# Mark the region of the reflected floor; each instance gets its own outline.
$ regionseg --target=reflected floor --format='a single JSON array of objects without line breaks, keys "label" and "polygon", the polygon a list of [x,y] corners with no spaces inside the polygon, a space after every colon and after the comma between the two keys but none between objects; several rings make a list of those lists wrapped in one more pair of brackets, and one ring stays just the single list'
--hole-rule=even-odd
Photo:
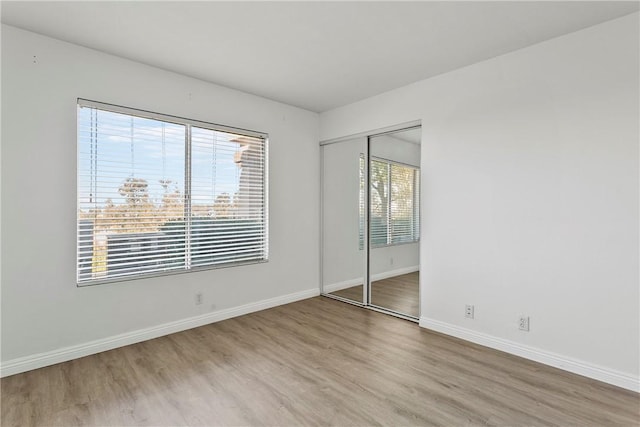
[{"label": "reflected floor", "polygon": [[[419,317],[419,272],[414,272],[406,274],[392,277],[378,281],[372,282],[372,304],[381,307],[415,317]],[[362,303],[362,284],[348,288],[330,293],[331,294]]]}]

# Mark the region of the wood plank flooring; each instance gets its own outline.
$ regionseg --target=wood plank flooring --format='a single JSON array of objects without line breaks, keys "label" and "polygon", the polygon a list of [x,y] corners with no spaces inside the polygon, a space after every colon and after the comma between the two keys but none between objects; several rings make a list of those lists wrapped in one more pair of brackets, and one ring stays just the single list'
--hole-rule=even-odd
[{"label": "wood plank flooring", "polygon": [[10,377],[1,380],[2,426],[144,426],[191,425],[224,426],[240,425],[303,426],[398,425],[443,426],[493,425],[516,426],[630,426],[640,424],[640,402],[638,394],[426,330],[413,323],[323,297],[317,297]]},{"label": "wood plank flooring", "polygon": [[[384,308],[418,318],[419,316],[419,271],[410,273],[372,282],[371,299],[372,304]],[[330,293],[355,301],[362,302],[362,285],[355,286]]]}]

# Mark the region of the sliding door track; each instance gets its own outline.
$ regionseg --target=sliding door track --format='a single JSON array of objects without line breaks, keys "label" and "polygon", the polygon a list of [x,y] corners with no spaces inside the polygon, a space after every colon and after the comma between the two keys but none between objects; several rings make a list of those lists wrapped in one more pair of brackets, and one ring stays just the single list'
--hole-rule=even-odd
[{"label": "sliding door track", "polygon": [[389,315],[416,323],[419,323],[419,319],[417,317],[411,316],[392,310],[374,305],[366,305],[360,302],[355,301],[342,297],[330,294],[325,293],[321,293],[321,296],[336,300],[356,306],[362,308],[367,309]]}]

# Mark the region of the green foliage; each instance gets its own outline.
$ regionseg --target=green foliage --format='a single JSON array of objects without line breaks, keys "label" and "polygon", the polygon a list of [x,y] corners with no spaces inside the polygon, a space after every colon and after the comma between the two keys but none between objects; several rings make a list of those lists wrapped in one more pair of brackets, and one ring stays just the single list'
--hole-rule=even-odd
[{"label": "green foliage", "polygon": [[[91,222],[94,237],[91,259],[92,272],[99,274],[130,267],[128,256],[133,253],[133,247],[139,247],[136,257],[141,260],[140,264],[159,265],[157,264],[177,265],[184,264],[185,254],[185,203],[183,194],[171,180],[160,180],[164,192],[161,203],[154,203],[149,194],[149,183],[143,178],[126,178],[117,190],[123,201],[117,204],[111,199],[106,200],[104,206],[81,212],[80,219]],[[191,253],[193,266],[231,258],[230,251],[240,251],[239,258],[259,255],[262,240],[260,236],[263,227],[261,222],[235,218],[237,195],[232,198],[227,192],[218,195],[213,203],[192,205],[191,240]],[[152,252],[147,261],[139,252]]]}]

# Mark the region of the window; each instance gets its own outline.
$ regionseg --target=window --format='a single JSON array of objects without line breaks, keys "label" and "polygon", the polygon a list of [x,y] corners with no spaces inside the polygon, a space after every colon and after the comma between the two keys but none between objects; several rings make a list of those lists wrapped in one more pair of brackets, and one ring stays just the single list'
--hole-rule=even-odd
[{"label": "window", "polygon": [[83,100],[78,100],[78,196],[77,282],[81,285],[196,269],[266,261],[268,248],[267,241],[266,135],[258,133]]},{"label": "window", "polygon": [[[419,168],[379,158],[372,158],[370,165],[370,225],[371,247],[379,247],[389,245],[415,242],[419,241],[419,190],[420,172]],[[364,157],[361,157],[360,165],[361,173],[361,205],[364,198]],[[361,224],[363,216],[363,211],[361,207]],[[361,235],[361,248],[363,247]]]}]

